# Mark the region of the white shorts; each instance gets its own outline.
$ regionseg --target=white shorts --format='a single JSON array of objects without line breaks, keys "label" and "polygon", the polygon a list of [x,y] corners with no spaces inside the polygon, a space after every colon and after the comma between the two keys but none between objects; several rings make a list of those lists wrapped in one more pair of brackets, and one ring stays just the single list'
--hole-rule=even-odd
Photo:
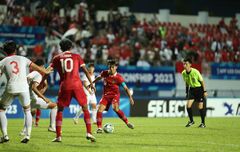
[{"label": "white shorts", "polygon": [[7,90],[5,90],[2,97],[0,101],[0,108],[7,109],[7,107],[11,105],[13,101],[14,98],[17,97],[18,97],[19,100],[21,105],[24,106],[29,106],[30,104],[30,95],[28,91],[27,92],[13,93],[8,93]]},{"label": "white shorts", "polygon": [[38,108],[39,109],[47,109],[49,104],[50,103],[46,103],[42,98],[36,97],[36,98],[31,100],[31,108],[34,109]]},{"label": "white shorts", "polygon": [[97,104],[97,100],[95,94],[91,94],[93,95],[87,95],[87,103],[90,104]]}]

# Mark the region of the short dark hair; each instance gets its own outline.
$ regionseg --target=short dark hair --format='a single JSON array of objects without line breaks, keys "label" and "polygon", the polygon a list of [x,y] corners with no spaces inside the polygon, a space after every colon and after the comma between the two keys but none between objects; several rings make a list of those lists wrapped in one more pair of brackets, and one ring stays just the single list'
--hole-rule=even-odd
[{"label": "short dark hair", "polygon": [[115,59],[110,59],[107,61],[108,65],[114,65],[118,66],[118,61]]},{"label": "short dark hair", "polygon": [[7,56],[6,52],[4,52],[2,47],[0,47],[0,60],[1,60]]},{"label": "short dark hair", "polygon": [[61,40],[59,44],[62,51],[66,51],[70,50],[73,46],[73,44],[71,40],[64,38],[66,39]]},{"label": "short dark hair", "polygon": [[10,40],[8,41],[6,41],[3,46],[3,51],[5,52],[9,55],[14,53],[17,49],[17,45],[14,41]]},{"label": "short dark hair", "polygon": [[182,61],[187,62],[192,63],[192,62],[191,58],[186,58]]},{"label": "short dark hair", "polygon": [[34,63],[39,66],[43,66],[44,64],[44,63],[43,59],[37,59]]}]

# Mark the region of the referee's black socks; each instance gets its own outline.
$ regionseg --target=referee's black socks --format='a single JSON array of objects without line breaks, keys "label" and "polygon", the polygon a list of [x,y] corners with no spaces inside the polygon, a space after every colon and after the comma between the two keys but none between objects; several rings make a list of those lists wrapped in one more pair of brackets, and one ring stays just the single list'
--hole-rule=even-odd
[{"label": "referee's black socks", "polygon": [[192,109],[191,108],[187,108],[188,115],[191,122],[193,122],[193,118]]},{"label": "referee's black socks", "polygon": [[204,109],[199,109],[200,114],[202,123],[205,124],[205,113]]}]

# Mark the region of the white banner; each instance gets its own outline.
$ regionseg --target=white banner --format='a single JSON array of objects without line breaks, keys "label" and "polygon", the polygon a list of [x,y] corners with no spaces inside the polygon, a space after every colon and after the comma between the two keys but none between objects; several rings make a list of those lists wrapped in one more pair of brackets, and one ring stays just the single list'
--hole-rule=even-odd
[{"label": "white banner", "polygon": [[169,100],[171,101],[165,100],[150,100],[150,102],[148,104],[148,117],[183,117],[187,116],[186,107],[186,101],[182,100]]},{"label": "white banner", "polygon": [[240,99],[230,98],[223,98],[213,99],[209,98],[208,100],[207,98],[207,117],[225,117],[236,116],[240,116]]}]

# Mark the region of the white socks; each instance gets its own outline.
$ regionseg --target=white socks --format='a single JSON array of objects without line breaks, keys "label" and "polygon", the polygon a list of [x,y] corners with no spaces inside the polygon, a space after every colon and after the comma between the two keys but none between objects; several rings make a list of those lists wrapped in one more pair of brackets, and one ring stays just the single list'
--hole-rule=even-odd
[{"label": "white socks", "polygon": [[82,112],[82,107],[80,107],[76,114],[75,118],[77,119],[81,116]]},{"label": "white socks", "polygon": [[[92,109],[92,119],[93,123],[96,123],[98,121],[96,120],[97,114],[97,109]],[[83,112],[82,109],[82,107],[80,107],[76,114],[74,118],[77,119],[80,117]]]},{"label": "white socks", "polygon": [[3,136],[6,136],[7,134],[7,120],[5,111],[0,111],[0,119],[1,129]]},{"label": "white socks", "polygon": [[98,121],[96,120],[97,114],[97,109],[92,109],[92,119],[93,123],[96,123]]},{"label": "white socks", "polygon": [[32,127],[32,117],[31,112],[29,107],[28,109],[24,109],[25,118],[26,132],[26,136],[29,136],[30,138]]},{"label": "white socks", "polygon": [[51,108],[50,117],[50,126],[53,128],[55,128],[56,124],[56,119],[57,111],[57,107],[56,107],[52,109]]}]

